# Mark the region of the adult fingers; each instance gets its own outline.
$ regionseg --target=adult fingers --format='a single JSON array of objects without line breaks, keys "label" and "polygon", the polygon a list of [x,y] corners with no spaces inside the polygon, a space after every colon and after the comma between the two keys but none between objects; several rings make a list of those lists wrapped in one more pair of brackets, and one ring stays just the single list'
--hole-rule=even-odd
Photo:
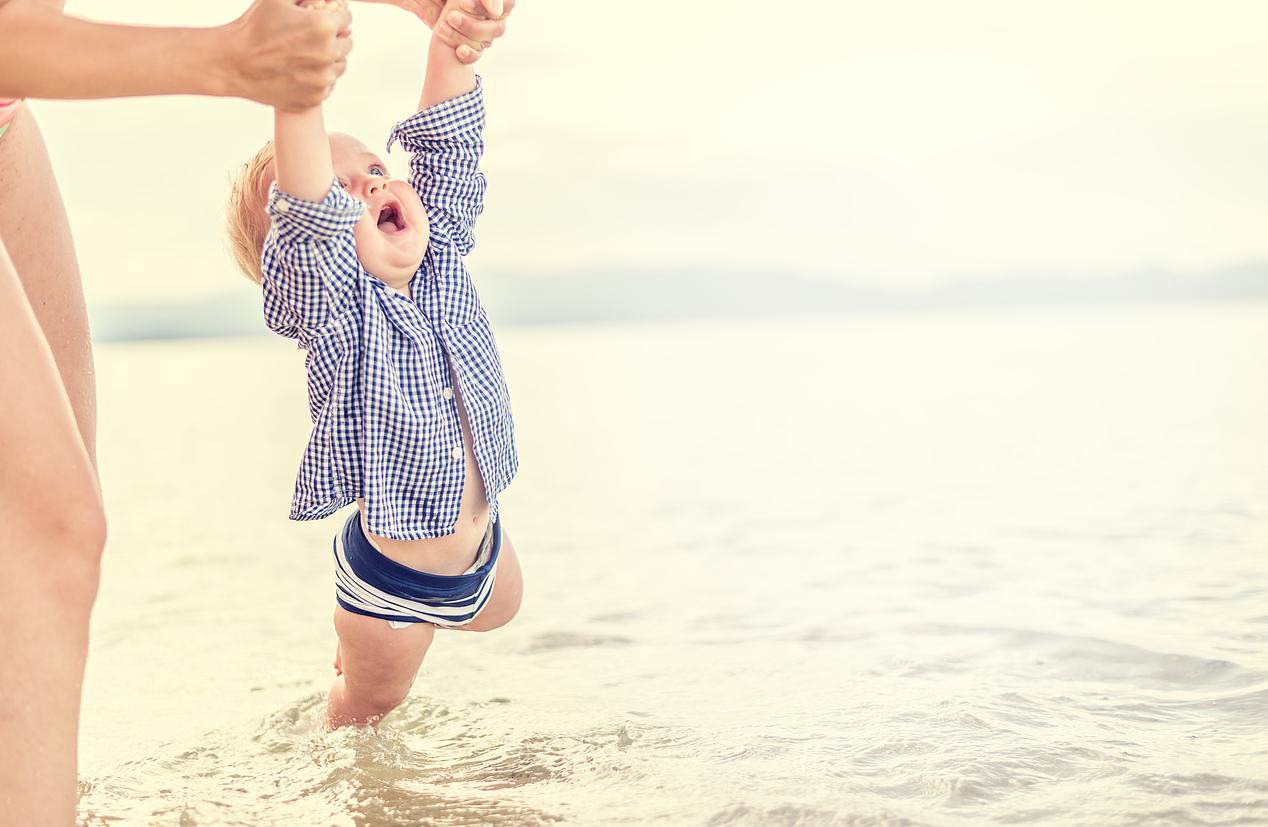
[{"label": "adult fingers", "polygon": [[[484,39],[472,35],[468,30],[473,29],[473,21],[457,12],[451,12],[446,19],[439,21],[435,30],[441,40],[451,46],[458,48],[465,46],[470,49],[480,52],[485,46]],[[474,62],[474,59],[462,61],[468,63]]]},{"label": "adult fingers", "polygon": [[353,48],[354,44],[349,32],[348,34],[340,34],[337,38],[334,45],[335,51],[336,61],[341,62],[345,60]]},{"label": "adult fingers", "polygon": [[502,0],[502,12],[494,13],[486,7],[488,0],[460,0],[460,7],[470,16],[482,19],[503,19],[508,16],[515,6],[515,0]]},{"label": "adult fingers", "polygon": [[426,24],[429,29],[435,30],[443,5],[435,0],[402,0],[402,7],[412,12]]},{"label": "adult fingers", "polygon": [[475,63],[482,55],[482,49],[473,49],[465,45],[457,47],[455,51],[457,57],[462,64],[469,65]]},{"label": "adult fingers", "polygon": [[346,25],[347,18],[336,15],[338,5],[326,12],[326,0],[311,0],[315,4],[320,1],[323,11],[319,12],[297,7],[292,0],[257,0],[236,23],[230,65],[235,95],[252,99],[290,111],[301,111],[321,103],[345,66],[344,62],[351,42],[337,37],[341,25]]},{"label": "adult fingers", "polygon": [[[337,79],[343,75],[347,67],[347,61],[343,59],[336,61],[331,67],[331,71],[334,79]],[[333,81],[327,93],[327,97],[333,92],[334,86]]]},{"label": "adult fingers", "polygon": [[351,12],[345,3],[338,10],[333,12],[338,26],[337,30],[340,37],[347,37],[350,33],[350,25],[352,17]]},{"label": "adult fingers", "polygon": [[482,44],[492,40],[504,33],[505,29],[505,20],[480,20],[474,19],[454,10],[446,16],[445,21],[449,26],[466,37],[469,45],[474,44]]}]

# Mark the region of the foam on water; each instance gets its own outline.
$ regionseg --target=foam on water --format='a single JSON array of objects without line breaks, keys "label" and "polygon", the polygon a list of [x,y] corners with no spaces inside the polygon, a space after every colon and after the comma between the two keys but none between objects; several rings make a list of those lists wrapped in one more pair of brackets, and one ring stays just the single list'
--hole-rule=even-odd
[{"label": "foam on water", "polygon": [[[1153,652],[1105,641],[1000,629],[922,626],[878,634],[872,660],[848,691],[829,692],[801,680],[761,717],[743,714],[723,684],[720,696],[671,705],[656,701],[603,727],[578,729],[569,710],[519,709],[505,697],[454,709],[417,694],[388,719],[381,731],[323,730],[324,694],[308,696],[241,733],[211,736],[196,747],[169,746],[156,757],[126,763],[100,779],[86,780],[80,815],[82,824],[279,825],[402,825],[658,823],[728,825],[1079,823],[1253,824],[1268,820],[1263,722],[1268,714],[1268,674],[1231,663]],[[860,643],[821,635],[784,644],[825,676],[834,674],[838,650]],[[759,675],[754,690],[772,689]]]}]

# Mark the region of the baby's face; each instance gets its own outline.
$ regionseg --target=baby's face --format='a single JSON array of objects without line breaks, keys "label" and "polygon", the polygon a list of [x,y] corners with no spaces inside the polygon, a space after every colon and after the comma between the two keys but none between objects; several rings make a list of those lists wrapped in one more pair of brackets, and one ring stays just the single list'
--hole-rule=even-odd
[{"label": "baby's face", "polygon": [[407,182],[391,178],[384,163],[361,142],[344,133],[330,133],[329,138],[335,175],[344,190],[367,205],[367,210],[353,229],[358,259],[367,272],[400,291],[404,289],[421,263],[428,246],[429,228],[426,212],[417,194]]}]

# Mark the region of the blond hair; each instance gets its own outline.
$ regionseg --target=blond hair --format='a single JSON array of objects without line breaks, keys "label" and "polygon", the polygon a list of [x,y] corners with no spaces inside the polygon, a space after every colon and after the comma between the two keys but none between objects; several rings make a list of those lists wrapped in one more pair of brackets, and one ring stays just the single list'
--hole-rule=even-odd
[{"label": "blond hair", "polygon": [[257,284],[261,283],[261,256],[264,243],[271,222],[265,210],[269,186],[275,178],[274,165],[275,154],[273,141],[269,141],[255,156],[239,168],[233,180],[226,208],[226,228],[231,256],[238,267],[248,279]]}]

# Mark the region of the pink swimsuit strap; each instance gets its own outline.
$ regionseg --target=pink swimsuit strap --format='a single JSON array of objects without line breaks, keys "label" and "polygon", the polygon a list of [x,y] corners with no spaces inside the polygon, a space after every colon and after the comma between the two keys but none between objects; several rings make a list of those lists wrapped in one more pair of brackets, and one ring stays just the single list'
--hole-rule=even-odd
[{"label": "pink swimsuit strap", "polygon": [[0,136],[5,133],[24,100],[19,99],[10,101],[0,101]]}]

